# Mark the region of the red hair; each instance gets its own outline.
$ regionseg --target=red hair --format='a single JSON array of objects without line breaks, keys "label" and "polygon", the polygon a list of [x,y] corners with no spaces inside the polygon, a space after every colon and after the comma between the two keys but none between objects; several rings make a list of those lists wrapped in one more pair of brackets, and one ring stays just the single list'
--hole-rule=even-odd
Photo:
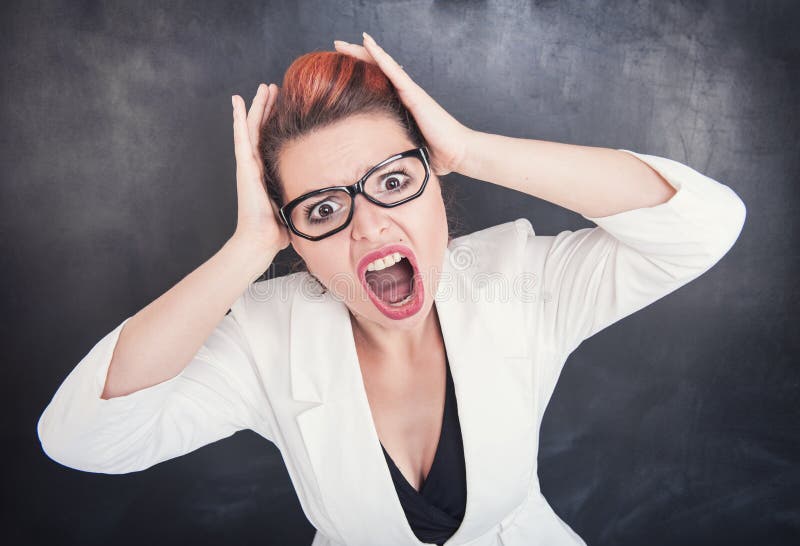
[{"label": "red hair", "polygon": [[388,115],[401,124],[416,147],[427,145],[413,117],[401,102],[392,83],[378,66],[338,52],[318,51],[304,54],[296,59],[287,70],[275,104],[269,117],[261,127],[259,151],[265,170],[265,180],[268,193],[280,208],[283,204],[283,184],[280,178],[278,166],[280,152],[284,145],[318,129],[357,114],[372,113]]},{"label": "red hair", "polygon": [[[278,166],[281,149],[288,143],[318,129],[355,115],[369,113],[388,115],[400,124],[416,147],[427,145],[417,123],[401,101],[392,83],[378,66],[339,52],[315,51],[300,56],[287,68],[277,99],[267,120],[263,123],[259,137],[259,154],[264,166],[267,193],[279,207],[283,206],[283,183],[280,178]],[[447,217],[449,236],[453,237],[451,209],[455,201],[453,187],[439,179]],[[291,269],[305,269],[305,264],[301,259]]]}]

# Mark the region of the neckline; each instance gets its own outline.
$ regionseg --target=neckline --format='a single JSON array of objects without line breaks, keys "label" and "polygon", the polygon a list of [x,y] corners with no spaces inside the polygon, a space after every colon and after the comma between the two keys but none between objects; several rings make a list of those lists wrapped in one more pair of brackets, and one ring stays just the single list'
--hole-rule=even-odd
[{"label": "neckline", "polygon": [[449,402],[451,395],[451,374],[449,366],[449,360],[445,354],[446,379],[445,384],[445,395],[444,406],[437,445],[431,465],[421,485],[419,490],[415,489],[402,472],[391,457],[379,439],[380,444],[386,459],[389,464],[393,466],[405,487],[419,496],[423,496],[426,490],[426,486],[430,481],[431,476],[437,466],[437,461],[441,458],[440,455],[443,445],[443,439],[449,408]]}]

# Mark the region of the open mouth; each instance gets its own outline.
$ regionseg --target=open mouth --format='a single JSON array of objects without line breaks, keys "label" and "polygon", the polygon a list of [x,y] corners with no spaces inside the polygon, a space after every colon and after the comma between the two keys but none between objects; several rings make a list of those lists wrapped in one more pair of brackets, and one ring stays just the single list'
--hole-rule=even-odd
[{"label": "open mouth", "polygon": [[362,281],[373,304],[386,316],[393,319],[401,319],[412,315],[419,311],[422,305],[424,292],[420,276],[413,257],[409,258],[405,255],[406,251],[398,250],[364,269],[362,276]]},{"label": "open mouth", "polygon": [[365,276],[366,283],[375,296],[387,305],[396,307],[408,302],[412,298],[415,281],[413,267],[406,257],[401,257],[400,261],[390,266],[380,270],[366,271]]}]

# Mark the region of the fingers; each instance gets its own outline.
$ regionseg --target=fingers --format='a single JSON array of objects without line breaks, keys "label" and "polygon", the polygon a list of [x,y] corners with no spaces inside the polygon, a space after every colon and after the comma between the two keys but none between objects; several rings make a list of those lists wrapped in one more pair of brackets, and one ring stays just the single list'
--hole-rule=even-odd
[{"label": "fingers", "polygon": [[358,45],[338,40],[333,41],[336,50],[373,64],[377,65],[390,80],[406,106],[415,116],[421,114],[421,110],[430,110],[435,102],[405,71],[387,52],[380,47],[370,35],[364,32],[364,46]]},{"label": "fingers", "polygon": [[421,89],[417,85],[398,63],[384,50],[375,41],[369,34],[363,31],[364,41],[364,47],[382,70],[392,82],[395,87],[401,92],[405,91],[409,92],[413,89]]},{"label": "fingers", "polygon": [[260,121],[259,128],[265,123],[268,118],[277,98],[279,87],[275,84],[270,83],[268,87],[268,98],[262,117]]},{"label": "fingers", "polygon": [[253,152],[253,147],[250,140],[250,134],[248,130],[244,99],[238,95],[234,95],[231,99],[233,103],[233,141],[234,153],[236,157],[236,178],[238,191],[243,191],[238,184],[245,180],[260,180],[261,173],[256,156]]},{"label": "fingers", "polygon": [[237,162],[247,160],[252,154],[252,149],[250,141],[250,137],[247,128],[247,120],[245,114],[245,104],[243,99],[238,95],[232,96],[233,114],[233,126],[235,153]]},{"label": "fingers", "polygon": [[258,135],[261,123],[270,92],[269,87],[262,83],[258,87],[257,92],[254,98],[247,116],[247,124],[250,142],[254,150],[258,143]]},{"label": "fingers", "polygon": [[374,41],[367,33],[363,33],[365,46],[354,44],[339,40],[334,40],[334,46],[337,51],[347,54],[369,63],[378,65],[391,80],[395,83],[395,78],[399,78],[407,86],[414,83],[408,74],[403,70],[403,66],[399,64]]},{"label": "fingers", "polygon": [[376,61],[368,51],[362,46],[357,44],[353,44],[335,39],[334,46],[337,51],[347,54],[371,64],[377,65]]},{"label": "fingers", "polygon": [[[251,105],[249,112],[245,112],[246,105],[243,98],[238,95],[232,96],[234,137],[235,151],[238,162],[242,163],[258,156],[258,142],[261,127],[268,117],[277,98],[278,86],[274,84],[266,85],[261,83]],[[251,152],[249,156],[245,155],[247,151]]]}]

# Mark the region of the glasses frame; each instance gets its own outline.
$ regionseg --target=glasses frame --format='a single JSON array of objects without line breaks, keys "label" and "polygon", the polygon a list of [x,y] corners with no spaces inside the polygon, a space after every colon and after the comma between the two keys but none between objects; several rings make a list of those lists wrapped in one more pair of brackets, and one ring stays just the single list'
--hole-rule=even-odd
[{"label": "glasses frame", "polygon": [[[374,166],[356,182],[350,185],[339,185],[318,189],[304,194],[294,199],[279,209],[280,219],[287,228],[300,237],[313,241],[318,241],[328,237],[346,228],[351,222],[355,207],[355,197],[361,193],[368,201],[384,208],[393,208],[416,198],[422,194],[430,177],[431,170],[429,162],[429,154],[427,146],[423,146],[395,154]],[[420,158],[425,168],[425,177],[418,191],[414,194],[394,203],[388,204],[379,201],[368,194],[364,189],[364,183],[376,170],[389,163],[398,159],[411,156]],[[351,202],[348,217],[342,225],[328,232],[318,236],[310,236],[297,230],[291,221],[291,212],[302,201],[314,195],[321,194],[333,190],[345,191],[349,195]]]}]

